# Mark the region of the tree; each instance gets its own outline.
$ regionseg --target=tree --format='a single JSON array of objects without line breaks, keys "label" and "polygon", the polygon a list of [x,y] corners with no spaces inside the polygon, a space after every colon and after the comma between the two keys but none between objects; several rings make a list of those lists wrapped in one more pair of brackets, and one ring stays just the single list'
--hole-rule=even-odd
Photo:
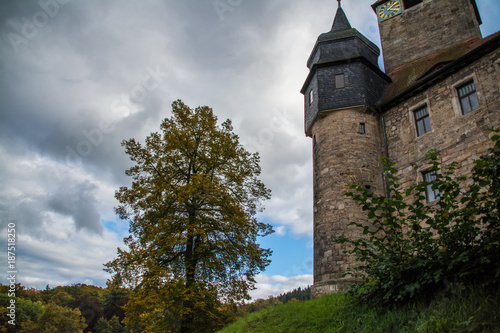
[{"label": "tree", "polygon": [[6,316],[11,311],[8,311],[8,306],[12,305],[11,300],[13,299],[6,294],[0,293],[0,332],[4,331],[7,332],[17,332],[20,328],[23,323],[30,321],[37,322],[38,318],[39,318],[43,311],[43,307],[42,302],[39,301],[35,302],[17,297],[15,299],[15,325],[11,325],[9,322],[14,318]]},{"label": "tree", "polygon": [[59,306],[53,303],[50,303],[44,306],[43,312],[38,319],[37,323],[30,320],[26,322],[22,323],[21,333],[50,333],[54,332],[69,333],[83,333],[83,331],[86,327],[85,320],[78,309],[70,309]]},{"label": "tree", "polygon": [[[262,210],[261,201],[270,198],[270,192],[258,178],[260,171],[258,154],[251,154],[243,148],[233,130],[230,119],[219,126],[211,108],[204,106],[193,110],[179,100],[172,103],[172,116],[161,123],[162,133],[155,132],[146,138],[144,146],[134,139],[121,142],[135,165],[125,172],[134,179],[131,187],[121,187],[115,195],[120,204],[115,210],[122,219],[130,220],[130,236],[124,240],[129,250],[118,249],[118,257],[105,265],[108,272],[113,273],[113,285],[118,286],[129,286],[135,290],[127,306],[127,315],[140,310],[136,305],[140,303],[147,304],[153,312],[148,314],[148,325],[158,321],[157,332],[175,331],[186,332],[216,330],[208,324],[215,323],[219,317],[220,301],[249,299],[248,291],[255,286],[254,276],[264,269],[269,263],[270,250],[261,248],[256,242],[257,237],[272,233],[272,226],[257,221],[255,215]],[[126,318],[127,327],[133,324]],[[147,302],[150,296],[156,302]],[[138,327],[145,323],[135,322]]]},{"label": "tree", "polygon": [[72,308],[80,310],[82,316],[85,320],[87,327],[84,332],[92,332],[94,327],[98,323],[99,318],[103,317],[104,312],[98,299],[87,295],[82,295],[73,301]]},{"label": "tree", "polygon": [[129,299],[129,293],[127,289],[119,288],[111,288],[106,290],[105,296],[103,304],[105,318],[109,320],[111,318],[116,316],[121,323],[125,317],[125,312],[122,306],[126,305]]},{"label": "tree", "polygon": [[53,294],[50,299],[50,303],[51,302],[63,307],[70,307],[71,304],[75,301],[74,297],[73,297],[66,292],[64,291],[57,291],[59,292]]},{"label": "tree", "polygon": [[110,320],[106,320],[105,318],[101,317],[98,321],[96,325],[94,327],[94,332],[97,333],[120,333],[124,332],[124,330],[117,316],[113,316]]},{"label": "tree", "polygon": [[[356,239],[339,238],[336,242],[352,244],[352,249],[345,252],[355,255],[362,265],[347,273],[365,279],[361,289],[363,298],[385,303],[403,302],[415,297],[429,298],[440,292],[466,285],[479,285],[483,287],[498,287],[500,279],[500,140],[499,130],[495,130],[492,139],[494,145],[488,152],[475,162],[470,183],[465,177],[455,177],[456,162],[444,167],[439,161],[437,152],[431,150],[428,155],[428,161],[435,173],[436,179],[431,183],[423,181],[402,192],[394,163],[384,159],[389,196],[376,196],[362,186],[351,186],[357,192],[349,192],[345,195],[354,198],[366,213],[371,222],[368,226],[354,222],[350,224],[363,229],[363,237]],[[430,205],[426,200],[425,189],[429,186],[440,192],[438,200]]]}]

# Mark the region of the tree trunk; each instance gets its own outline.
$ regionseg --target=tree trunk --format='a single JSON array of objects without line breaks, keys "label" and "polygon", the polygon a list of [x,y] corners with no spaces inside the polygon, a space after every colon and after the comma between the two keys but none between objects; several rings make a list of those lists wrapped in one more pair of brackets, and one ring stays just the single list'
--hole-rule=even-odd
[{"label": "tree trunk", "polygon": [[195,237],[189,235],[186,246],[185,262],[186,274],[186,291],[184,305],[185,312],[181,318],[180,333],[189,333],[193,332],[194,312],[194,308],[195,304],[194,300],[196,293],[195,289],[196,283],[195,277],[196,267],[196,254],[194,253],[195,243]]}]

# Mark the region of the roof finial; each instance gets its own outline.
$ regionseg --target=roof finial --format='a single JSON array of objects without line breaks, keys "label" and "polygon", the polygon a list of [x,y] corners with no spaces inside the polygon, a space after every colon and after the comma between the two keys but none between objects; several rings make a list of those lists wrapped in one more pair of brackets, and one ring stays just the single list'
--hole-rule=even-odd
[{"label": "roof finial", "polygon": [[337,0],[338,2],[338,6],[340,9],[341,5],[341,0]]}]

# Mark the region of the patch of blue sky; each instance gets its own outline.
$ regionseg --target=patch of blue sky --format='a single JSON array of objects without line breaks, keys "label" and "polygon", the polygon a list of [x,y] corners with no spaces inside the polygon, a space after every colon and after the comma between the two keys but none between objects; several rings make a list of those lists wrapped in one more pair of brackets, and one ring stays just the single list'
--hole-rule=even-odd
[{"label": "patch of blue sky", "polygon": [[289,277],[300,275],[312,274],[313,268],[313,255],[312,238],[304,236],[300,237],[291,235],[286,231],[283,233],[274,233],[265,237],[259,237],[258,242],[262,248],[270,248],[273,252],[271,259],[271,263],[266,269],[264,274],[269,275],[279,275]]},{"label": "patch of blue sky", "polygon": [[102,225],[109,231],[110,231],[116,234],[120,237],[124,237],[128,236],[129,232],[129,224],[125,221],[120,220],[116,221],[106,220],[101,220]]}]

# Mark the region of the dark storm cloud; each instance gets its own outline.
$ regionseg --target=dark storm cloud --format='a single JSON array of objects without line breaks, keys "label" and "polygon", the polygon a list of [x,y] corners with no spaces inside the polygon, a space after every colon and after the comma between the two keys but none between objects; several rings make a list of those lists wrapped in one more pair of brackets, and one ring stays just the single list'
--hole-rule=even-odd
[{"label": "dark storm cloud", "polygon": [[25,229],[32,232],[39,232],[42,225],[43,218],[42,213],[44,211],[44,207],[43,203],[44,197],[24,195],[13,197],[14,198],[4,199],[0,202],[1,218],[3,223],[12,222],[17,223],[21,220]]},{"label": "dark storm cloud", "polygon": [[60,187],[57,192],[49,197],[47,201],[48,208],[55,212],[72,218],[78,231],[85,228],[97,233],[101,233],[103,229],[100,219],[100,215],[96,204],[97,202],[95,195],[96,186],[86,182],[75,186]]},{"label": "dark storm cloud", "polygon": [[[15,179],[3,180],[2,184],[8,187],[4,190],[3,197],[0,202],[1,218],[2,222],[6,221],[18,223],[24,233],[43,238],[47,236],[44,228],[50,228],[53,217],[50,213],[70,218],[77,231],[84,229],[94,233],[102,233],[103,229],[100,218],[99,205],[96,195],[97,186],[87,181],[77,183],[75,179],[68,178],[57,181],[63,175],[53,174],[47,169],[30,169],[21,170],[16,173],[6,173],[12,177],[17,176]],[[17,177],[24,177],[23,180]]]},{"label": "dark storm cloud", "polygon": [[[10,145],[14,142],[64,163],[70,161],[91,165],[96,169],[123,169],[124,157],[118,146],[122,138],[135,136],[142,130],[141,125],[148,120],[156,121],[163,106],[153,92],[147,90],[145,96],[131,96],[134,88],[141,87],[148,68],[157,73],[157,66],[140,47],[140,42],[132,44],[123,42],[125,36],[134,37],[134,20],[139,30],[146,28],[140,23],[151,21],[150,17],[132,16],[131,4],[110,8],[110,3],[102,3],[98,8],[87,2],[74,2],[59,6],[57,14],[31,38],[16,51],[7,35],[15,33],[22,36],[24,22],[33,21],[31,13],[42,10],[32,4],[21,11],[17,3],[7,2],[12,8],[12,15],[3,21],[16,24],[2,24],[2,55],[0,84],[5,89],[2,101],[2,119],[0,130],[2,141]],[[132,118],[120,119],[113,109],[118,96],[127,99],[136,112],[133,117],[136,126],[120,128]],[[161,12],[152,11],[159,20]],[[154,82],[150,79],[147,83],[150,88]]]}]

